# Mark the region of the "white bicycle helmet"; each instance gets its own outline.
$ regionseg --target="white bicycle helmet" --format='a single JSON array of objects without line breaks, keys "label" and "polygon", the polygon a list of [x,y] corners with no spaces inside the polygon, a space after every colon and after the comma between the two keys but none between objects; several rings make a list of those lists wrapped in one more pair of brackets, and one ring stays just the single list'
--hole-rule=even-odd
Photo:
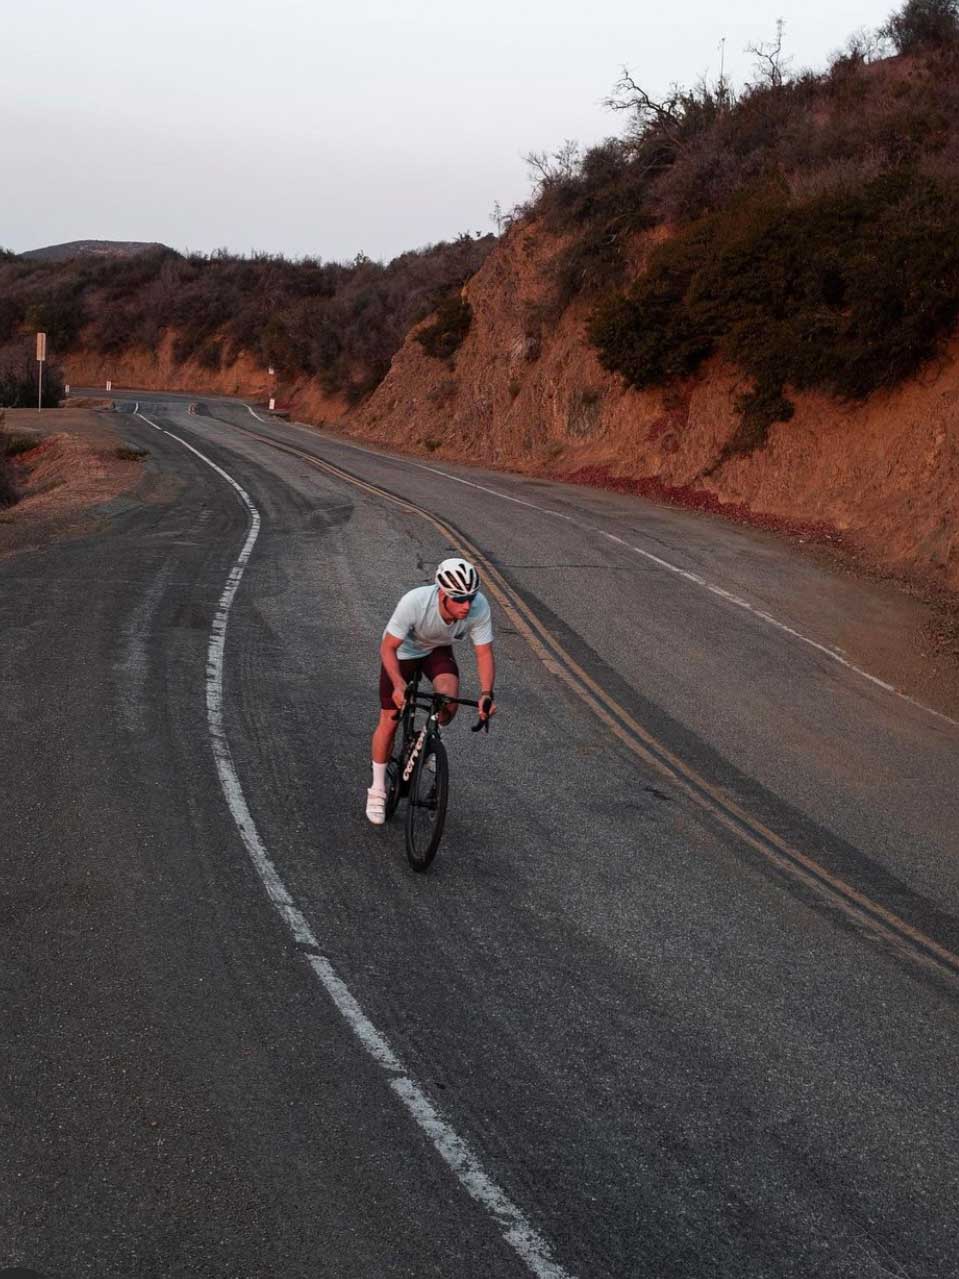
[{"label": "white bicycle helmet", "polygon": [[472,564],[462,558],[447,558],[439,564],[435,576],[435,582],[449,594],[472,596],[477,593],[479,586],[479,574]]}]

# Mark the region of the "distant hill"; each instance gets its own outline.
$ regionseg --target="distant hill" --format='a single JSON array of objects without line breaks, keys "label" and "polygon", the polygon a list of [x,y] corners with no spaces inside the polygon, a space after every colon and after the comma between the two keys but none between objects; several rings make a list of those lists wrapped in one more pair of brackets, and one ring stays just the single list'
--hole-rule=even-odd
[{"label": "distant hill", "polygon": [[451,304],[491,251],[497,238],[464,233],[456,239],[407,252],[385,265],[360,255],[351,263],[323,262],[315,257],[294,261],[263,253],[241,258],[223,250],[186,256],[160,246],[86,242],[55,246],[26,255],[0,254],[0,347],[44,330],[57,359],[70,358],[71,382],[82,384],[76,373],[80,357],[109,359],[111,378],[130,353],[170,351],[173,366],[167,380],[182,380],[182,366],[193,361],[194,374],[207,390],[221,377],[225,388],[238,385],[234,370],[242,356],[263,371],[262,387],[271,385],[266,370],[272,366],[281,380],[317,379],[316,391],[324,403],[336,395],[355,403],[381,382],[407,333],[443,303],[447,326],[431,340],[451,350],[469,309]]},{"label": "distant hill", "polygon": [[20,257],[26,259],[42,259],[56,261],[63,261],[79,257],[110,258],[128,258],[146,252],[164,249],[168,247],[158,242],[135,242],[100,240],[78,240],[61,244],[43,247],[21,253]]}]

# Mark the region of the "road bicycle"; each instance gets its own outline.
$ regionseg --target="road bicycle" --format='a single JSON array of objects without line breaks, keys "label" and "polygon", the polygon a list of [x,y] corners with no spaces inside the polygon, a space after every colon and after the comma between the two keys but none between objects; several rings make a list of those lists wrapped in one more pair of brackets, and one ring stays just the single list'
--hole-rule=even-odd
[{"label": "road bicycle", "polygon": [[[407,685],[404,707],[397,717],[401,722],[400,744],[387,766],[386,820],[390,821],[403,797],[407,800],[405,830],[406,856],[414,872],[426,871],[434,859],[442,836],[448,803],[449,769],[447,754],[439,730],[438,716],[445,706],[456,705],[478,708],[478,701],[449,697],[434,691],[421,692],[419,688],[420,675],[418,671]],[[489,717],[477,722],[472,731],[489,730]]]}]

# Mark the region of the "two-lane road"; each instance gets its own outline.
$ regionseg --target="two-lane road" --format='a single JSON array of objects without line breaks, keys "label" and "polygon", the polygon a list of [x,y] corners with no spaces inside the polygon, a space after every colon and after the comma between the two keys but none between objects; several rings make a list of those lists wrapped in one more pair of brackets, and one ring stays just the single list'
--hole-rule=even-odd
[{"label": "two-lane road", "polygon": [[[2,760],[8,853],[2,873],[6,1165],[0,1175],[0,1261],[55,1275],[202,1275],[954,1276],[959,1253],[956,1061],[959,1039],[956,724],[884,688],[857,658],[855,636],[895,625],[907,601],[832,576],[768,537],[613,495],[386,456],[216,400],[198,406],[154,396],[118,420],[180,484],[176,500],[118,514],[105,534],[0,563],[4,656]],[[445,842],[428,877],[408,872],[399,828],[371,829],[363,816],[379,635],[395,598],[461,544],[480,554],[494,600],[501,713],[489,737],[451,729],[452,803]]]}]

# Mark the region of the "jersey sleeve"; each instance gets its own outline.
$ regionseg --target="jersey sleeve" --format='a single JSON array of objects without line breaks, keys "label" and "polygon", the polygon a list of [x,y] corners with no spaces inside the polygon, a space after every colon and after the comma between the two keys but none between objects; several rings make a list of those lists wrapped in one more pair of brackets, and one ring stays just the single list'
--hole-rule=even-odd
[{"label": "jersey sleeve", "polygon": [[493,639],[491,608],[485,596],[479,593],[469,614],[469,634],[473,647],[491,643]]},{"label": "jersey sleeve", "polygon": [[412,592],[407,592],[398,602],[386,626],[384,635],[388,634],[398,639],[405,640],[409,635],[415,621],[413,603],[411,598]]}]

